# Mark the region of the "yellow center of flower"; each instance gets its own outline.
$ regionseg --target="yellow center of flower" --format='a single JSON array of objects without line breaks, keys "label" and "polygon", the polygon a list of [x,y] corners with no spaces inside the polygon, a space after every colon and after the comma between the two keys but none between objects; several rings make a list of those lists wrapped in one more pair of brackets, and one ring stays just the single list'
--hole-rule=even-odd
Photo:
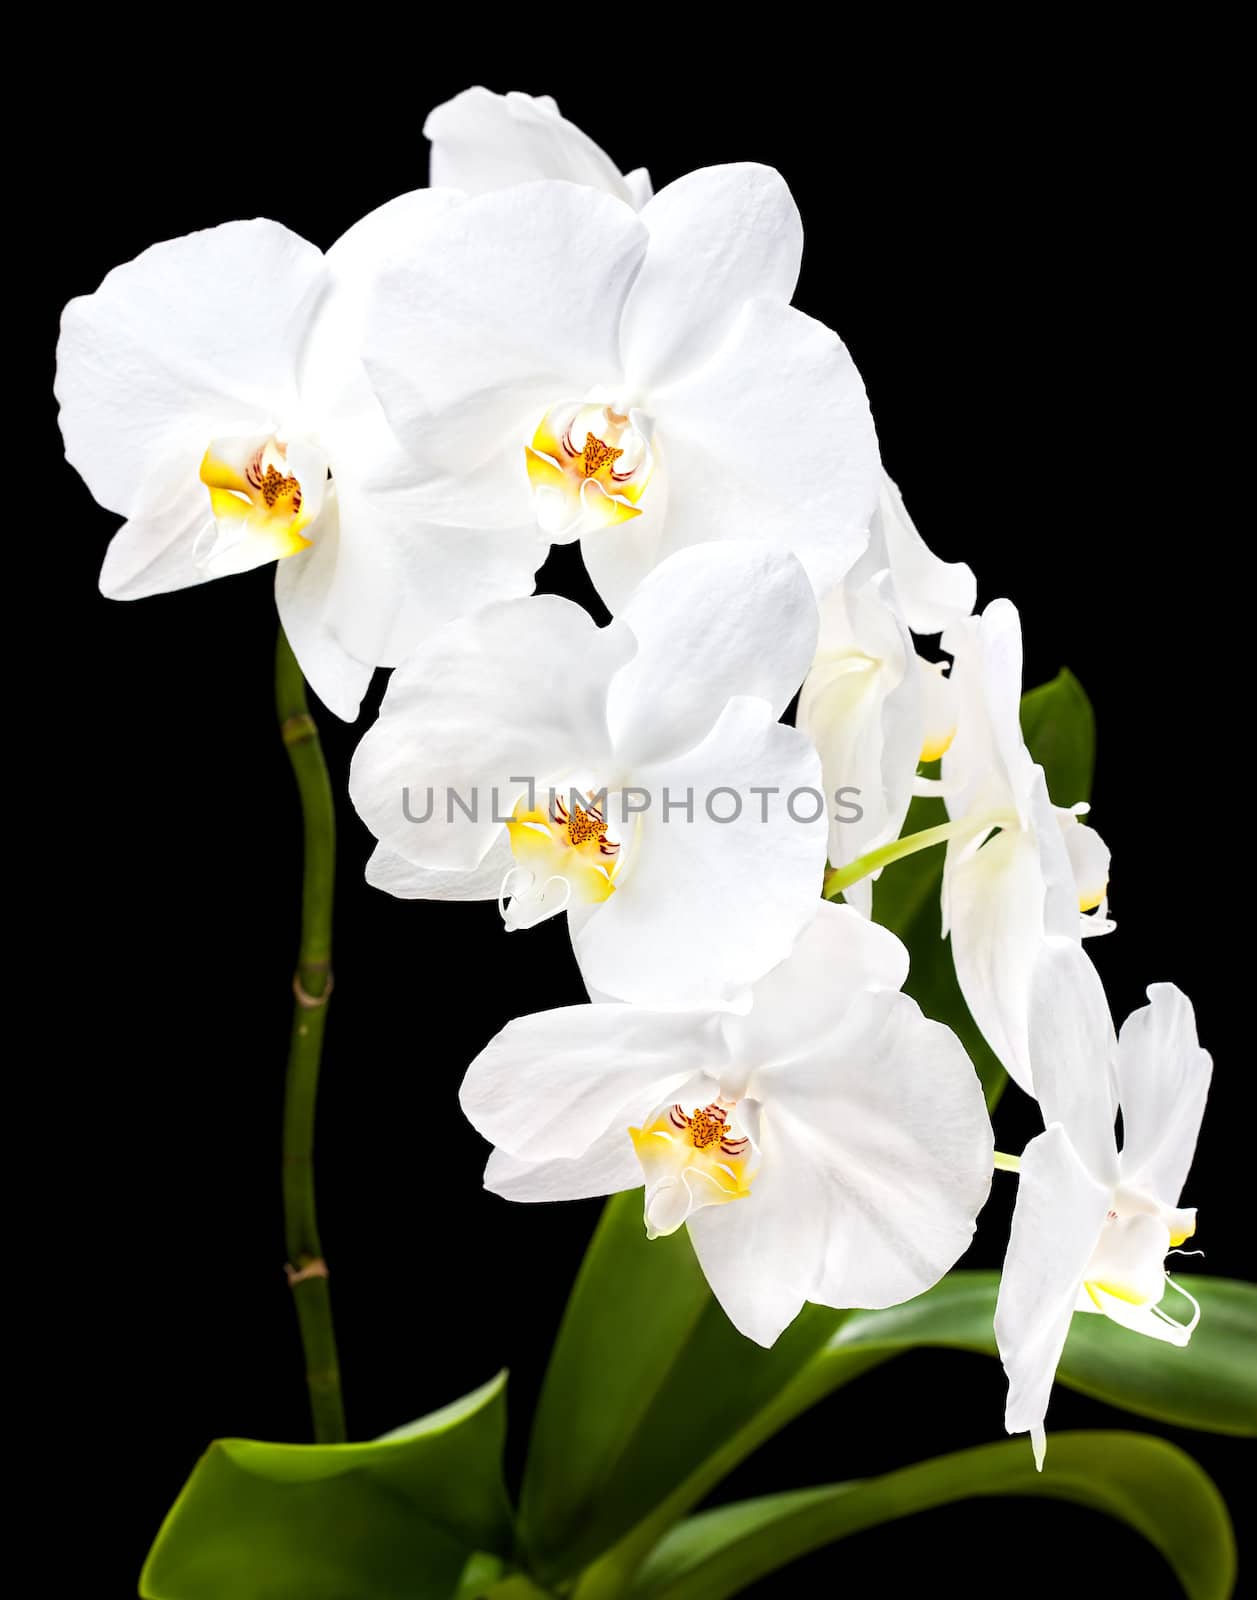
[{"label": "yellow center of flower", "polygon": [[238,440],[214,440],[202,459],[199,476],[209,490],[212,509],[221,531],[232,542],[244,542],[278,560],[308,547],[311,541],[302,535],[312,516],[298,478],[288,470],[286,447],[273,437],[256,446],[246,447]]},{"label": "yellow center of flower", "polygon": [[540,886],[557,877],[568,883],[571,902],[592,903],[606,900],[613,892],[621,845],[609,836],[604,812],[593,794],[560,793],[556,790],[546,798],[546,803],[528,810],[526,798],[520,798],[507,825],[515,863],[531,872],[534,883]]},{"label": "yellow center of flower", "polygon": [[730,1125],[723,1120],[723,1110],[718,1107],[710,1107],[705,1109],[695,1108],[688,1122],[690,1138],[695,1149],[702,1149],[719,1142],[731,1132]]},{"label": "yellow center of flower", "polygon": [[734,1136],[725,1106],[716,1101],[687,1114],[676,1104],[644,1127],[628,1129],[645,1179],[647,1232],[651,1238],[676,1231],[695,1209],[748,1197],[753,1174],[748,1171],[752,1155],[750,1138]]},{"label": "yellow center of flower", "polygon": [[621,523],[641,514],[640,502],[653,472],[654,456],[651,442],[644,431],[649,425],[608,405],[575,402],[553,407],[542,420],[525,452],[526,468],[534,493],[539,524],[552,538],[564,540],[580,537],[584,532]]},{"label": "yellow center of flower", "polygon": [[274,512],[278,506],[281,512],[295,516],[300,510],[302,499],[301,487],[295,476],[283,475],[272,463],[266,466],[264,475],[260,475],[260,465],[255,461],[249,468],[249,481],[257,488],[267,509]]},{"label": "yellow center of flower", "polygon": [[593,477],[605,467],[610,467],[625,454],[623,449],[611,447],[590,432],[586,437],[580,465],[582,477],[587,478]]}]

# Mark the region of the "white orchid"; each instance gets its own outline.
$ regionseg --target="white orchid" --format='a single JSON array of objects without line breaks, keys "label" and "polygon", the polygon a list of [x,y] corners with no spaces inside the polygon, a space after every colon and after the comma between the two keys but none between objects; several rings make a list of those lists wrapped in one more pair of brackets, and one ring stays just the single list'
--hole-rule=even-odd
[{"label": "white orchid", "polygon": [[430,184],[460,190],[472,195],[542,178],[560,179],[597,188],[639,209],[652,197],[650,178],[644,167],[623,175],[601,148],[579,128],[561,116],[554,98],[514,92],[499,94],[474,86],[432,110],[424,125],[424,135],[431,141]]},{"label": "white orchid", "polygon": [[1030,989],[1035,966],[1047,940],[1109,931],[1104,905],[1109,852],[1094,831],[1079,822],[1077,812],[1052,805],[1042,769],[1034,763],[1022,737],[1019,716],[1022,668],[1021,622],[1013,605],[997,599],[981,615],[951,627],[942,643],[954,658],[950,679],[955,701],[956,735],[942,757],[940,789],[957,833],[948,841],[943,884],[943,931],[950,934],[956,976],[973,1018],[1002,1064],[1023,1089],[1034,1092],[1029,1035]]},{"label": "white orchid", "polygon": [[[563,179],[602,190],[639,210],[653,197],[649,177],[644,167],[624,175],[586,133],[561,116],[554,99],[512,92],[502,96],[478,86],[463,92],[430,113],[423,132],[431,140],[431,181],[475,194],[536,180]],[[965,563],[944,563],[927,548],[906,510],[898,486],[881,470],[866,554],[859,563],[856,588],[885,568],[890,568],[898,607],[915,633],[934,634],[972,613],[977,590],[973,573]],[[846,543],[836,564],[833,551],[817,567],[822,589],[848,558]],[[605,554],[589,544],[586,558],[599,566]],[[613,604],[614,578],[604,577],[604,597]],[[633,532],[639,542],[648,531],[639,525]]]},{"label": "white orchid", "polygon": [[802,227],[786,183],[768,167],[745,164],[701,169],[670,185],[637,212],[620,198],[584,184],[546,180],[495,190],[454,205],[382,274],[368,318],[365,356],[374,386],[398,435],[427,473],[446,515],[470,526],[515,529],[521,541],[570,542],[580,538],[593,581],[614,611],[652,566],[680,548],[714,539],[758,538],[799,553],[820,589],[839,579],[864,549],[879,490],[878,449],[861,379],[838,336],[790,306],[802,254]]},{"label": "white orchid", "polygon": [[452,199],[427,191],[402,197],[364,218],[326,253],[271,220],[235,222],[158,244],[108,274],[96,293],[71,301],[63,316],[56,387],[67,454],[101,504],[127,518],[108,549],[99,582],[106,595],[127,599],[174,590],[277,560],[276,596],[280,615],[305,675],[332,711],[352,719],[375,666],[393,664],[425,631],[487,601],[530,592],[536,554],[501,532],[440,527],[423,495],[420,477],[395,441],[366,380],[359,353],[365,293],[380,260],[411,242]]},{"label": "white orchid", "polygon": [[582,1198],[644,1186],[646,1231],[653,1238],[686,1226],[710,1286],[737,1329],[763,1345],[771,1345],[807,1300],[838,1307],[884,1307],[910,1299],[938,1280],[966,1248],[991,1181],[992,1138],[981,1090],[960,1042],[898,991],[908,971],[907,951],[892,934],[845,908],[822,903],[789,959],[756,984],[750,1015],[664,1013],[609,1002],[547,1012],[512,1021],[480,1055],[466,1074],[460,1100],[467,1117],[496,1148],[485,1171],[486,1187],[507,1198],[532,1201]]},{"label": "white orchid", "polygon": [[[952,738],[954,715],[950,685],[941,665],[920,660],[898,606],[890,572],[883,571],[857,589],[852,578],[834,588],[821,604],[818,650],[800,696],[795,724],[813,739],[821,756],[825,791],[835,802],[831,811],[828,856],[831,867],[841,867],[899,836],[912,796],[918,763],[938,760]],[[844,898],[868,916],[871,909],[873,874],[846,887]]]},{"label": "white orchid", "polygon": [[525,927],[565,910],[585,981],[600,993],[663,1007],[746,1006],[750,984],[784,956],[810,918],[824,868],[825,824],[819,760],[805,736],[776,722],[805,672],[815,642],[816,612],[806,574],[793,557],[755,543],[734,543],[679,552],[649,577],[612,625],[600,631],[581,607],[552,595],[498,605],[437,633],[394,673],[379,718],[355,753],[350,797],[380,843],[367,874],[375,884],[403,897],[499,900],[509,928]]},{"label": "white orchid", "polygon": [[[1195,1211],[1180,1209],[1179,1198],[1191,1164],[1212,1072],[1211,1057],[1199,1046],[1191,1003],[1168,983],[1149,986],[1148,1005],[1132,1013],[1116,1039],[1102,985],[1080,944],[1057,939],[1043,952],[1034,977],[1032,1030],[1034,1080],[1047,1130],[1028,1145],[1020,1161],[1019,1188],[995,1317],[997,1342],[1010,1383],[1005,1425],[1009,1432],[1029,1431],[1040,1468],[1045,1445],[1044,1420],[1055,1370],[1075,1311],[1104,1315],[1125,1328],[1179,1346],[1187,1344],[1199,1316],[1195,1301],[1165,1273],[1164,1258],[1195,1232]],[[1169,1286],[1192,1308],[1188,1321],[1180,1323],[1161,1307]],[[1118,1151],[1113,1126],[1120,1105],[1124,1142]]]}]

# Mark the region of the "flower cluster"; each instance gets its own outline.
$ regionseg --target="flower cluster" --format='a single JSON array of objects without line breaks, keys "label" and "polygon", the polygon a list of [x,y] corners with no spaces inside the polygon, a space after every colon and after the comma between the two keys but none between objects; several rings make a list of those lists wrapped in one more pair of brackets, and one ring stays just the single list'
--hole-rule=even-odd
[{"label": "flower cluster", "polygon": [[[790,305],[803,249],[800,217],[781,175],[752,163],[703,168],[654,193],[644,170],[625,174],[549,100],[472,88],[428,117],[432,183],[371,213],[324,253],[270,220],[238,221],[152,247],[65,309],[56,382],[67,455],[102,504],[126,519],[107,551],[100,587],[120,599],[172,590],[275,561],[278,614],[307,679],[334,713],[353,721],[375,668],[396,669],[352,766],[350,797],[378,842],[367,877],[394,896],[496,901],[507,931],[565,915],[590,1003],[513,1020],[467,1069],[462,1110],[492,1145],[485,1184],[512,1200],[558,1200],[642,1188],[649,1237],[686,1229],[715,1295],[744,1335],[770,1345],[805,1304],[884,1308],[924,1292],[965,1252],[993,1178],[993,1133],[975,1070],[955,1035],[902,993],[908,952],[871,914],[877,851],[899,839],[913,794],[941,795],[948,814],[940,919],[966,1003],[993,1053],[1042,1110],[1046,1130],[1026,1148],[995,1327],[1009,1378],[1008,1429],[1031,1432],[1040,1461],[1049,1390],[1073,1312],[1099,1313],[1140,1334],[1184,1344],[1194,1324],[1164,1311],[1166,1255],[1194,1231],[1194,1213],[1178,1209],[1210,1078],[1187,999],[1161,984],[1117,1036],[1083,939],[1107,932],[1108,851],[1072,795],[1052,795],[1020,732],[1021,623],[1007,599],[976,612],[975,576],[927,549],[884,470],[862,380],[838,336]],[[551,544],[575,542],[613,621],[600,628],[572,601],[530,593]],[[843,874],[846,905],[821,899],[826,863]]]}]

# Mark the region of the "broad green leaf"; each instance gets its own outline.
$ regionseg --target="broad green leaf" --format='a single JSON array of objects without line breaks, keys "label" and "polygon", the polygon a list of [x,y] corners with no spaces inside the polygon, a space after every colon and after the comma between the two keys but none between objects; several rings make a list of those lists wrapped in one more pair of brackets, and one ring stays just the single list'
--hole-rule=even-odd
[{"label": "broad green leaf", "polygon": [[[548,1371],[526,1468],[520,1523],[532,1570],[544,1581],[554,1581],[594,1563],[599,1570],[581,1588],[582,1597],[614,1592],[660,1536],[765,1440],[830,1392],[914,1345],[950,1346],[995,1355],[992,1323],[998,1279],[995,1273],[956,1272],[918,1300],[882,1313],[845,1313],[809,1305],[770,1351],[738,1336],[710,1295],[684,1233],[651,1242],[645,1238],[637,1191],[610,1200],[581,1272]],[[1166,1421],[1228,1433],[1252,1430],[1255,1378],[1245,1357],[1257,1330],[1257,1289],[1224,1280],[1186,1277],[1180,1280],[1202,1303],[1202,1322],[1186,1351],[1139,1338],[1098,1317],[1078,1316],[1058,1374],[1062,1381],[1118,1406]]]},{"label": "broad green leaf", "polygon": [[[753,1410],[737,1402],[744,1374],[736,1354],[725,1353],[724,1364],[712,1367],[709,1380],[733,1406],[724,1436],[710,1439],[710,1452],[682,1476],[655,1472],[657,1503],[602,1556],[578,1592],[581,1600],[615,1594],[666,1531],[768,1438],[837,1389],[893,1357],[919,1346],[955,1348],[996,1356],[992,1324],[999,1276],[992,1272],[953,1272],[931,1291],[909,1303],[883,1312],[839,1313],[808,1305],[804,1311],[809,1339],[828,1322],[832,1332],[810,1357],[793,1352],[793,1372],[774,1364],[775,1391],[761,1380]],[[1100,1316],[1076,1316],[1057,1374],[1061,1382],[1117,1407],[1166,1422],[1222,1433],[1257,1434],[1257,1366],[1250,1357],[1257,1338],[1257,1287],[1232,1280],[1186,1276],[1177,1279],[1199,1300],[1203,1315],[1189,1347],[1180,1349],[1129,1333]],[[747,1361],[753,1373],[764,1353],[752,1346]],[[674,1464],[680,1468],[690,1456],[679,1449]]]},{"label": "broad green leaf", "polygon": [[668,1239],[646,1240],[640,1190],[609,1199],[578,1278],[549,1365],[533,1430],[521,1496],[520,1531],[534,1571],[545,1581],[569,1574],[606,1549],[700,1467],[731,1430],[758,1412],[829,1339],[843,1314],[809,1306],[770,1351],[737,1334],[710,1293],[684,1230]]},{"label": "broad green leaf", "polygon": [[[865,1529],[968,1498],[1035,1495],[1066,1500],[1104,1513],[1131,1526],[1160,1551],[1191,1600],[1227,1600],[1234,1587],[1236,1563],[1233,1533],[1224,1502],[1212,1481],[1191,1458],[1175,1446],[1152,1436],[1117,1432],[1062,1433],[1051,1437],[1044,1472],[1036,1473],[1028,1443],[1019,1439],[949,1454],[872,1479],[766,1497],[707,1511],[675,1527],[645,1562],[629,1592],[637,1600],[723,1600],[809,1552]],[[1087,1588],[1119,1575],[1106,1572],[1103,1549],[1092,1544],[1086,1557]]]},{"label": "broad green leaf", "polygon": [[1094,771],[1096,740],[1094,711],[1080,683],[1067,668],[1062,668],[1053,680],[1027,692],[1021,699],[1020,716],[1023,736],[1035,761],[1043,766],[1051,799],[1062,807],[1090,799]]},{"label": "broad green leaf", "polygon": [[[974,1024],[955,978],[949,942],[942,940],[940,904],[944,850],[939,846],[890,865],[874,886],[873,916],[902,939],[910,951],[911,969],[905,989],[930,1017],[951,1026],[973,1061],[992,1110],[1006,1085],[1006,1073]],[[1089,799],[1095,755],[1095,726],[1093,710],[1078,680],[1065,668],[1055,679],[1024,694],[1021,703],[1022,730],[1032,757],[1043,766],[1052,799],[1062,805]],[[914,798],[902,831],[906,834],[938,825],[947,819],[942,800]]]},{"label": "broad green leaf", "polygon": [[510,1552],[511,1513],[500,1471],[505,1427],[505,1373],[495,1379],[443,1409],[368,1444],[311,1446],[272,1444],[242,1439],[217,1440],[200,1460],[163,1525],[140,1577],[143,1600],[327,1600],[445,1600],[458,1591],[473,1551]]}]

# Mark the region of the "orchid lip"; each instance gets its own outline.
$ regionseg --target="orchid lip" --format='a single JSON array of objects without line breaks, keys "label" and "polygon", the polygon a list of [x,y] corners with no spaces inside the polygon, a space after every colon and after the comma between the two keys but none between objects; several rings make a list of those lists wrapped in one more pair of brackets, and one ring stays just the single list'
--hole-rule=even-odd
[{"label": "orchid lip", "polygon": [[584,534],[630,520],[641,513],[640,503],[655,468],[652,421],[634,408],[620,410],[621,401],[579,401],[559,403],[546,413],[525,450],[526,469],[533,489],[538,522],[543,532],[556,542],[568,542]]},{"label": "orchid lip", "polygon": [[[311,472],[319,454],[304,441],[296,452],[292,443],[273,433],[259,437],[216,437],[209,442],[199,467],[199,478],[208,491],[216,533],[212,546],[197,553],[200,561],[209,571],[228,571],[266,559],[282,560],[311,546],[306,532],[321,508],[325,464]],[[293,454],[299,454],[303,464],[299,471]]]},{"label": "orchid lip", "polygon": [[754,1173],[747,1170],[755,1155],[752,1139],[735,1131],[733,1116],[737,1104],[718,1096],[705,1105],[693,1106],[689,1113],[677,1102],[658,1112],[646,1125],[628,1129],[645,1178],[645,1219],[648,1238],[662,1237],[677,1230],[696,1209],[749,1197]]},{"label": "orchid lip", "polygon": [[604,791],[569,789],[565,794],[556,786],[545,797],[521,796],[506,824],[515,865],[506,872],[499,891],[499,908],[508,929],[530,926],[564,912],[570,904],[598,904],[614,894],[621,867],[621,846],[606,819]]}]

